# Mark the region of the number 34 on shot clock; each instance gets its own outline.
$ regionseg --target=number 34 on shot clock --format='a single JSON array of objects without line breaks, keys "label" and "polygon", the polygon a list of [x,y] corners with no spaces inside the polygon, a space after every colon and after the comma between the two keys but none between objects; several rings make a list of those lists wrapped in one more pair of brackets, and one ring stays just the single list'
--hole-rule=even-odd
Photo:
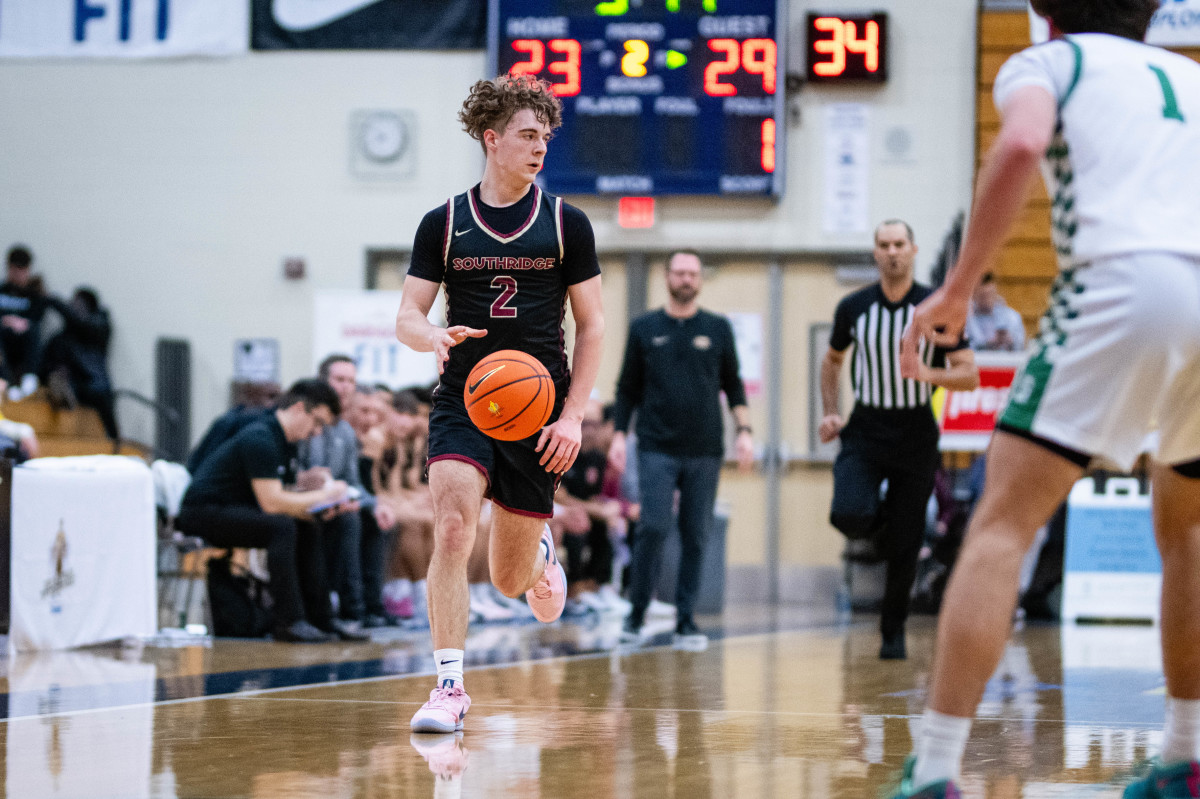
[{"label": "number 34 on shot clock", "polygon": [[809,82],[818,83],[853,82],[883,82],[887,80],[887,13],[856,15],[808,12],[806,25],[807,57],[806,76]]}]

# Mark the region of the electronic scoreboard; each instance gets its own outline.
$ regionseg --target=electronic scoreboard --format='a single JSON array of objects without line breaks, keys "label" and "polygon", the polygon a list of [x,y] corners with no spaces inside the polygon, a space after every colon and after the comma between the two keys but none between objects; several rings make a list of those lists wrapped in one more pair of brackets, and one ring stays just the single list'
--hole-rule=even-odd
[{"label": "electronic scoreboard", "polygon": [[556,194],[672,195],[683,194],[780,196],[784,183],[784,0],[490,0],[488,45],[490,74],[531,74],[548,81],[563,104],[563,123],[550,146],[539,182]]}]

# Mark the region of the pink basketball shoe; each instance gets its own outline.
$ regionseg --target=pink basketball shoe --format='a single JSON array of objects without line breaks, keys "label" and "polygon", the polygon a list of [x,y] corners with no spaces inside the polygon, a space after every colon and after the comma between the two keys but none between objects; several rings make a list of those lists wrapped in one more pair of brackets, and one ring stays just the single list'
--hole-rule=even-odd
[{"label": "pink basketball shoe", "polygon": [[566,578],[565,573],[557,557],[550,529],[546,526],[541,537],[541,545],[545,548],[546,564],[543,575],[533,587],[526,592],[526,600],[535,617],[543,623],[553,622],[561,616],[566,602]]},{"label": "pink basketball shoe", "polygon": [[462,730],[464,717],[472,702],[461,686],[455,685],[451,688],[440,687],[433,690],[428,701],[415,713],[409,726],[413,732],[428,733],[450,733]]}]

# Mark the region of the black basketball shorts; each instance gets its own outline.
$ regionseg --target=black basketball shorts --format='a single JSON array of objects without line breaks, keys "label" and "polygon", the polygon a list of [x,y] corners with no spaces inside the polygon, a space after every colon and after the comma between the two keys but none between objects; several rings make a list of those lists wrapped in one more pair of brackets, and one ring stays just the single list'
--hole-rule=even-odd
[{"label": "black basketball shorts", "polygon": [[[560,477],[547,471],[539,462],[544,453],[535,450],[541,432],[520,441],[501,441],[488,437],[472,423],[466,411],[461,389],[439,387],[434,396],[429,423],[428,464],[441,460],[459,460],[473,465],[483,473],[488,482],[485,496],[501,508],[516,514],[540,518],[550,518],[553,514],[554,496]],[[559,418],[568,387],[556,384],[555,404],[548,425]]]}]

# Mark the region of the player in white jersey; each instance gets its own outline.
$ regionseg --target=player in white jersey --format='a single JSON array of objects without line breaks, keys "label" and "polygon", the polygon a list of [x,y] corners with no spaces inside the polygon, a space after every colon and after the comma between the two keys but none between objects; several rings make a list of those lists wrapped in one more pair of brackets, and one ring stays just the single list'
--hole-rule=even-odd
[{"label": "player in white jersey", "polygon": [[1033,0],[1034,10],[1050,20],[1056,40],[1020,52],[1002,67],[994,87],[1002,128],[984,163],[961,256],[942,288],[921,304],[905,337],[902,370],[910,376],[917,370],[916,348],[921,338],[938,342],[958,336],[964,325],[973,288],[991,267],[1020,212],[1043,155],[1053,204],[1052,221],[1061,270],[1029,360],[1016,381],[989,450],[986,484],[943,602],[928,705],[898,797],[960,797],[956,782],[973,715],[1007,643],[1023,554],[1095,455],[1131,467],[1155,418],[1161,442],[1152,472],[1154,517],[1163,566],[1161,629],[1168,698],[1164,750],[1152,774],[1126,789],[1125,798],[1200,797],[1200,585],[1200,64],[1141,43],[1159,0]]}]

